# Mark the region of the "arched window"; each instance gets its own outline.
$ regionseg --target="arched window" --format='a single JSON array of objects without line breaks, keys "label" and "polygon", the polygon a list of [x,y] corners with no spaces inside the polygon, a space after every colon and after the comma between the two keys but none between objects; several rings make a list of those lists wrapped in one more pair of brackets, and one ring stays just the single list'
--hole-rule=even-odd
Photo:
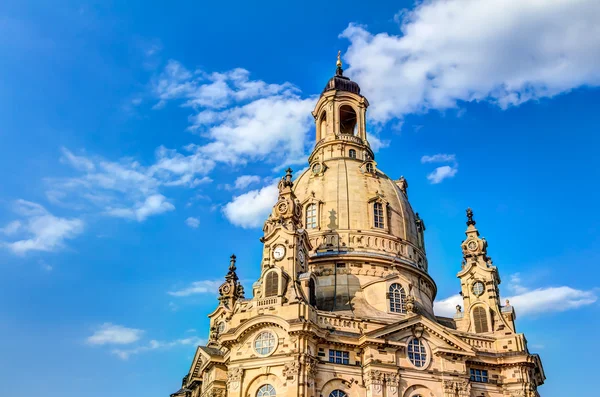
[{"label": "arched window", "polygon": [[374,167],[373,169],[373,164],[371,163],[367,163],[366,166],[366,171],[369,173],[373,173]]},{"label": "arched window", "polygon": [[311,278],[309,281],[308,285],[309,287],[309,304],[315,307],[316,307],[317,302],[316,295],[316,288],[314,279]]},{"label": "arched window", "polygon": [[407,347],[408,357],[411,363],[417,367],[424,367],[427,362],[427,351],[425,346],[423,342],[418,338],[412,338],[409,342]]},{"label": "arched window", "polygon": [[333,390],[329,395],[329,397],[347,397],[347,394],[341,390],[337,389],[335,390]]},{"label": "arched window", "polygon": [[384,219],[383,204],[378,202],[375,202],[373,206],[374,223],[374,227],[379,228],[383,228],[385,227],[384,223]]},{"label": "arched window", "polygon": [[319,139],[323,139],[327,133],[327,115],[325,111],[324,111],[321,116],[320,121],[320,127],[319,131],[320,135]]},{"label": "arched window", "polygon": [[357,123],[357,118],[356,114],[354,110],[351,106],[347,105],[340,106],[340,133],[345,134],[353,134]]},{"label": "arched window", "polygon": [[317,213],[316,204],[313,203],[308,205],[305,212],[306,214],[306,228],[309,229],[313,229],[317,227]]},{"label": "arched window", "polygon": [[266,277],[265,288],[265,297],[274,296],[278,295],[278,274],[274,271],[269,272]]},{"label": "arched window", "polygon": [[349,157],[353,159],[356,159],[356,150],[352,149],[350,149],[349,152]]},{"label": "arched window", "polygon": [[390,311],[397,313],[406,313],[406,309],[405,305],[406,299],[405,291],[401,285],[396,283],[390,285],[389,290]]},{"label": "arched window", "polygon": [[259,397],[274,397],[276,396],[276,392],[273,386],[269,384],[265,384],[258,389],[256,396]]},{"label": "arched window", "polygon": [[487,318],[486,311],[483,307],[479,306],[473,309],[473,319],[475,327],[475,333],[482,333],[489,332]]}]

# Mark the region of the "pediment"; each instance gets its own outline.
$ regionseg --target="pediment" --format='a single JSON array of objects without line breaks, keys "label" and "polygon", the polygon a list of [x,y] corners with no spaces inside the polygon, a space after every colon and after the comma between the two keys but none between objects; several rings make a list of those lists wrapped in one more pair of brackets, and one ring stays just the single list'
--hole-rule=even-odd
[{"label": "pediment", "polygon": [[204,346],[198,346],[197,350],[191,365],[189,372],[188,379],[192,380],[199,377],[203,368],[210,362],[223,362],[223,355],[218,349]]},{"label": "pediment", "polygon": [[457,354],[471,356],[475,356],[475,352],[471,346],[455,335],[450,330],[426,317],[420,315],[416,315],[411,317],[370,332],[365,334],[366,340],[374,342],[380,341],[386,343],[390,343],[399,344],[416,334],[427,340],[431,347],[434,354],[438,352],[442,353]]}]

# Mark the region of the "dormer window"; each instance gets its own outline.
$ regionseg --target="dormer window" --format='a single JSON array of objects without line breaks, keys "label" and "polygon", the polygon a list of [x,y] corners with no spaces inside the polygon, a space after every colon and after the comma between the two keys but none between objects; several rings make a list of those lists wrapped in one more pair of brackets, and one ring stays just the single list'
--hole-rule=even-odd
[{"label": "dormer window", "polygon": [[350,149],[349,152],[349,157],[353,159],[356,159],[356,150],[352,149]]},{"label": "dormer window", "polygon": [[365,168],[367,173],[372,173],[374,172],[374,168],[372,163],[367,163]]},{"label": "dormer window", "polygon": [[317,210],[316,205],[317,204],[313,203],[307,206],[305,211],[306,215],[306,228],[308,229],[312,229],[317,228]]},{"label": "dormer window", "polygon": [[374,227],[377,228],[381,228],[381,229],[385,228],[383,204],[379,202],[375,202],[373,206]]}]

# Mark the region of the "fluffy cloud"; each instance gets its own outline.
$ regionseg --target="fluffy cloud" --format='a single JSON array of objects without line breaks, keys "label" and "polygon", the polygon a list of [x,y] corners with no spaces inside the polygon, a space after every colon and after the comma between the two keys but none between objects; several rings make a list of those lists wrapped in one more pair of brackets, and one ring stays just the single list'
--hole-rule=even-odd
[{"label": "fluffy cloud", "polygon": [[253,190],[235,197],[223,207],[223,212],[226,217],[232,224],[246,228],[251,228],[260,226],[264,222],[271,210],[277,199],[278,191],[276,182],[275,183],[256,190]]},{"label": "fluffy cloud", "polygon": [[437,154],[429,156],[425,154],[421,159],[421,163],[425,164],[428,163],[440,163],[448,162],[452,165],[448,165],[437,167],[434,171],[427,175],[427,179],[433,184],[437,184],[448,178],[454,177],[458,171],[458,164],[456,160],[456,156],[453,154]]},{"label": "fluffy cloud", "polygon": [[445,179],[450,178],[455,176],[458,170],[456,166],[446,166],[437,167],[434,171],[427,175],[427,179],[433,184],[437,184],[441,182]]},{"label": "fluffy cloud", "polygon": [[345,57],[351,66],[346,73],[360,83],[363,91],[373,105],[370,110],[371,119],[380,123],[412,113],[426,112],[431,109],[442,110],[455,107],[459,101],[488,101],[504,108],[521,104],[527,101],[554,96],[582,86],[596,86],[600,84],[600,70],[597,66],[600,60],[600,2],[593,0],[558,0],[536,1],[506,0],[500,4],[494,0],[430,0],[421,2],[411,11],[404,10],[398,16],[402,35],[370,33],[365,27],[352,24],[340,35],[351,41]]},{"label": "fluffy cloud", "polygon": [[201,70],[191,72],[178,62],[171,59],[162,74],[153,81],[154,92],[159,101],[156,107],[162,108],[170,101],[176,101],[193,112],[190,116],[191,124],[189,128],[208,140],[196,148],[208,158],[231,164],[244,163],[248,161],[267,159],[272,162],[281,161],[290,158],[294,161],[304,155],[308,132],[313,124],[311,113],[315,98],[304,99],[299,96],[299,90],[288,82],[281,84],[269,84],[261,80],[250,80],[250,73],[246,70],[239,68],[222,73],[207,73]]},{"label": "fluffy cloud", "polygon": [[30,251],[54,251],[64,247],[65,240],[74,238],[82,232],[84,224],[82,220],[75,218],[62,218],[53,215],[42,206],[36,203],[23,200],[17,200],[15,204],[15,212],[24,218],[10,223],[2,229],[3,233],[10,236],[22,237],[21,239],[9,242],[4,242],[0,243],[14,253],[22,255]]},{"label": "fluffy cloud", "polygon": [[186,225],[187,225],[192,228],[194,228],[194,229],[199,227],[200,223],[199,219],[194,217],[188,217],[185,221]]},{"label": "fluffy cloud", "polygon": [[87,343],[91,345],[122,345],[131,344],[138,341],[145,331],[139,329],[129,328],[123,326],[110,323],[104,323],[90,336],[86,340]]},{"label": "fluffy cloud", "polygon": [[[512,291],[516,294],[507,298],[515,309],[518,315],[526,316],[540,314],[565,311],[578,308],[582,306],[593,304],[597,301],[597,295],[592,291],[587,291],[575,289],[567,286],[549,287],[530,289],[521,285],[521,281],[518,274],[511,275],[508,290]],[[452,317],[456,311],[455,306],[464,304],[461,295],[455,295],[435,302],[434,306],[434,310],[437,315]]]},{"label": "fluffy cloud", "polygon": [[199,294],[213,294],[217,291],[219,287],[223,282],[218,280],[203,280],[199,281],[195,281],[188,286],[184,288],[177,290],[168,292],[169,295],[179,297],[184,297]]}]

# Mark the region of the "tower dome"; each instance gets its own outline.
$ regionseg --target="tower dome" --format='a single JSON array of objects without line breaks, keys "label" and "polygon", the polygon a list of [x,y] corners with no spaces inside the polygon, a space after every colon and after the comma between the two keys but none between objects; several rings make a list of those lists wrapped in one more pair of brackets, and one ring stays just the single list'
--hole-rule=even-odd
[{"label": "tower dome", "polygon": [[345,311],[349,314],[397,319],[395,312],[390,313],[390,300],[382,299],[393,285],[400,286],[406,295],[414,296],[416,305],[425,313],[433,316],[433,302],[436,292],[436,285],[429,276],[423,234],[425,227],[423,222],[413,210],[408,200],[407,183],[403,177],[394,180],[380,170],[367,140],[366,125],[366,113],[369,103],[360,93],[359,85],[343,75],[342,65],[338,55],[336,75],[328,83],[313,111],[316,123],[316,144],[309,158],[309,168],[294,181],[293,191],[302,209],[302,222],[310,242],[310,269],[317,279],[317,307],[322,310]]}]

